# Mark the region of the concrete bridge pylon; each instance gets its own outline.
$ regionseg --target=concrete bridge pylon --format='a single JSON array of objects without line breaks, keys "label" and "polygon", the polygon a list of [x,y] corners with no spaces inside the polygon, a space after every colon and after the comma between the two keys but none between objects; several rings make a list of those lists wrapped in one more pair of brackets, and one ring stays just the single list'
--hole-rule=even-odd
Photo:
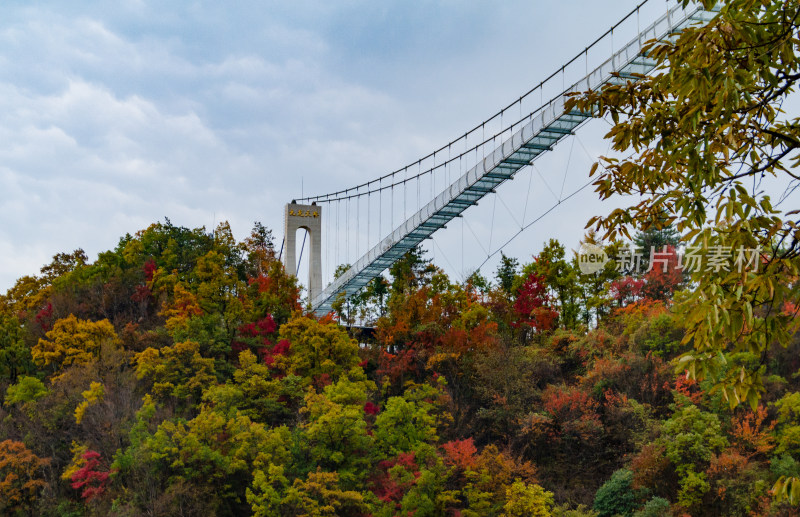
[{"label": "concrete bridge pylon", "polygon": [[309,276],[307,285],[309,298],[309,302],[319,295],[322,289],[322,226],[321,222],[322,216],[321,206],[314,204],[308,205],[298,204],[293,201],[285,206],[284,229],[285,240],[284,265],[287,274],[297,277],[296,234],[298,229],[305,229],[308,233],[310,238],[309,251]]}]

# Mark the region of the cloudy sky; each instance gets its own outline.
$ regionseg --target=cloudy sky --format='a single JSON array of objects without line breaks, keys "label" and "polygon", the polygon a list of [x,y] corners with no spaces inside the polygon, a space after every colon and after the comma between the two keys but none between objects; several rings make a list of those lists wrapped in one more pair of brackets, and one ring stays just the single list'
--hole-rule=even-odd
[{"label": "cloudy sky", "polygon": [[[98,252],[113,248],[124,233],[132,233],[166,217],[178,226],[211,228],[221,220],[229,221],[238,240],[245,237],[257,219],[282,238],[282,206],[293,197],[336,190],[371,179],[410,162],[466,131],[554,71],[637,5],[635,0],[511,0],[500,3],[473,1],[242,1],[232,2],[120,0],[116,2],[3,2],[0,20],[0,219],[0,293],[22,275],[35,274],[55,253],[83,248],[93,260]],[[481,263],[488,252],[519,229],[525,211],[525,223],[550,206],[557,197],[525,174],[498,193],[501,202],[483,203],[496,214],[496,224],[487,230],[487,212],[470,218],[468,238],[460,239],[463,228],[440,235],[430,248],[437,262],[456,277]],[[507,251],[526,260],[547,238],[558,237],[575,247],[588,216],[606,209],[589,189],[516,239]],[[541,164],[536,174],[552,175],[553,190],[567,191],[584,181],[592,159],[607,150],[602,125],[583,131],[561,155]]]}]

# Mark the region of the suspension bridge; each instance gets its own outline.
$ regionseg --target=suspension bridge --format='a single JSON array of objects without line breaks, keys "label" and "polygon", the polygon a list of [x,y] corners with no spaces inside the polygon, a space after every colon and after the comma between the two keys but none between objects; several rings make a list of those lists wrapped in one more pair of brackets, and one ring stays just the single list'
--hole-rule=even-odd
[{"label": "suspension bridge", "polygon": [[[452,141],[407,166],[358,185],[326,194],[297,198],[284,208],[285,233],[282,257],[288,273],[297,274],[295,240],[296,229],[305,229],[310,237],[308,290],[310,303],[315,313],[322,315],[331,311],[333,302],[342,294],[351,297],[408,252],[430,237],[505,182],[512,180],[519,171],[550,151],[592,117],[594,113],[565,110],[565,103],[570,94],[599,89],[608,84],[623,84],[650,73],[657,64],[642,51],[646,41],[670,39],[690,24],[707,24],[716,13],[694,6],[683,7],[669,2],[653,22],[643,25],[641,18],[647,4],[659,0],[646,0],[554,73],[501,110]],[[351,249],[359,257],[326,286],[322,287],[322,259],[323,235],[338,265],[340,257],[352,257]],[[624,33],[624,25],[635,36],[615,48],[614,38]]]}]

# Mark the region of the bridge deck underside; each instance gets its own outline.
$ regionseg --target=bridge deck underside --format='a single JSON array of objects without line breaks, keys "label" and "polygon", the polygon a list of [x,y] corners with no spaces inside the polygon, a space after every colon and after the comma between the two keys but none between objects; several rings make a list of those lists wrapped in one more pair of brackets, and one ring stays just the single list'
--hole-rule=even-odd
[{"label": "bridge deck underside", "polygon": [[494,192],[497,186],[510,179],[522,168],[530,164],[539,156],[549,151],[594,114],[564,110],[567,94],[598,89],[607,84],[623,84],[651,72],[657,63],[642,54],[642,45],[653,38],[664,39],[692,23],[707,23],[715,13],[698,9],[690,12],[677,7],[667,13],[649,27],[643,30],[638,37],[576,84],[535,112],[530,121],[506,139],[491,153],[396,229],[356,262],[350,269],[326,288],[312,303],[315,313],[322,315],[332,311],[332,304],[342,292],[349,298],[404,255],[489,193]]}]

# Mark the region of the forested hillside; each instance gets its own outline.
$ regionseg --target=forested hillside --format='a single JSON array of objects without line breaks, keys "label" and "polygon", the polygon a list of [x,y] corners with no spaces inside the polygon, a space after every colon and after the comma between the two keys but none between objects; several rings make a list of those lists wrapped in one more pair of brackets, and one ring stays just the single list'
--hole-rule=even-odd
[{"label": "forested hillside", "polygon": [[[225,223],[212,232],[175,226],[167,220],[120,240],[119,245],[90,264],[82,251],[58,255],[35,277],[22,277],[0,302],[0,513],[7,515],[441,515],[445,516],[526,515],[792,515],[795,508],[768,493],[778,477],[799,475],[800,343],[738,358],[762,369],[766,389],[755,412],[745,405],[733,408],[706,384],[688,380],[673,360],[693,344],[681,342],[685,331],[670,309],[685,280],[675,269],[627,276],[610,262],[598,275],[581,275],[572,252],[553,239],[539,255],[522,264],[506,256],[492,279],[474,275],[465,283],[455,283],[416,250],[392,268],[389,280],[373,283],[357,301],[339,304],[340,315],[316,319],[302,307],[296,280],[285,275],[273,249],[271,233],[258,223],[249,238],[237,243]],[[375,333],[350,332],[341,324],[356,316],[375,323]],[[668,231],[640,234],[640,244],[674,239]],[[612,254],[622,243],[605,246]]]},{"label": "forested hillside", "polygon": [[[157,222],[90,261],[82,250],[59,254],[35,276],[21,278],[0,300],[0,514],[14,516],[539,516],[792,516],[800,503],[800,222],[791,203],[800,181],[800,118],[790,111],[800,76],[800,3],[786,0],[701,0],[703,7],[720,11],[708,25],[690,27],[666,41],[648,43],[647,54],[657,65],[654,73],[571,98],[566,106],[606,118],[615,156],[602,158],[591,172],[602,200],[620,195],[633,205],[595,218],[582,244],[614,258],[587,275],[570,247],[551,239],[536,256],[503,257],[497,271],[460,280],[449,278],[418,250],[412,251],[352,300],[338,299],[335,313],[317,319],[301,301],[302,289],[278,262],[269,230],[257,223],[249,237],[237,243],[225,222],[211,232]],[[644,252],[639,262],[623,251],[631,243]]]}]

